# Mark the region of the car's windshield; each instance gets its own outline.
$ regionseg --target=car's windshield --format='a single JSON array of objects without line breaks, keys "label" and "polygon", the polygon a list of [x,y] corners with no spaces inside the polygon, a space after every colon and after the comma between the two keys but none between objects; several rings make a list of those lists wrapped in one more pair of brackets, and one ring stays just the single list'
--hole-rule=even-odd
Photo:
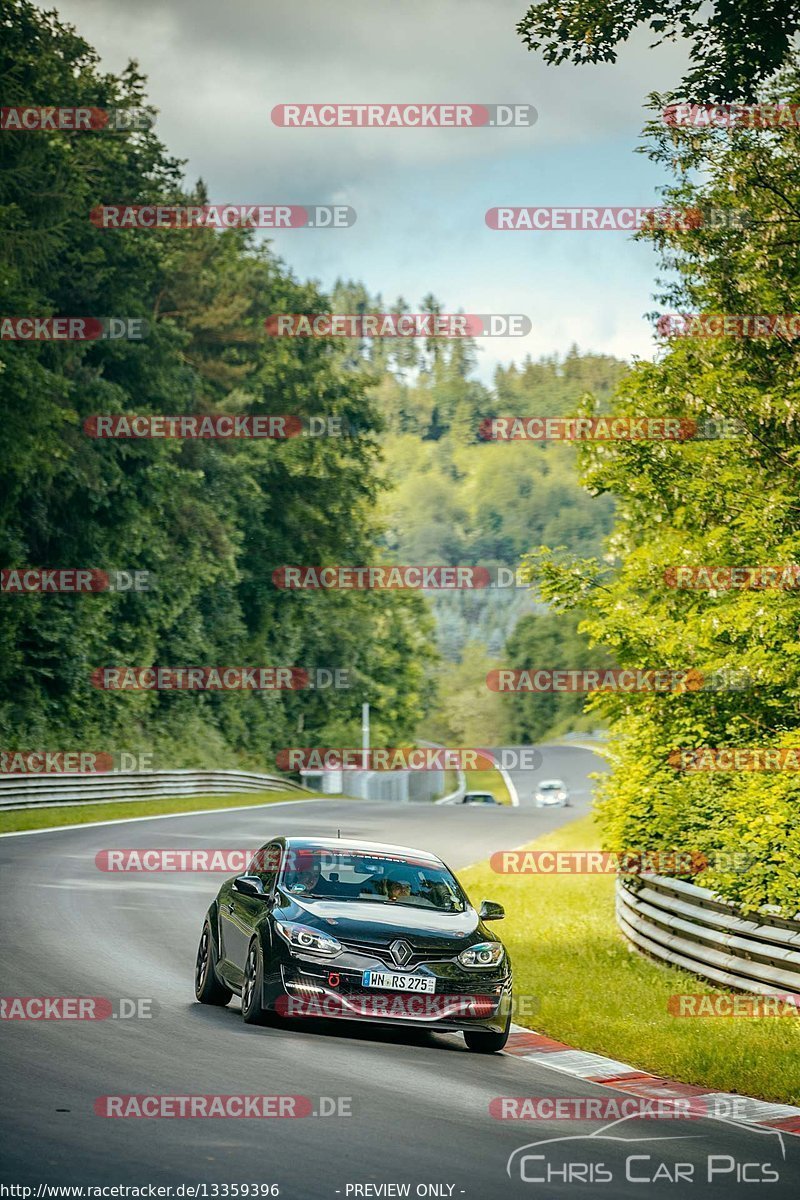
[{"label": "car's windshield", "polygon": [[540,790],[544,791],[553,790],[563,790],[564,786],[561,782],[545,782],[540,785]]},{"label": "car's windshield", "polygon": [[367,901],[378,904],[433,909],[443,912],[458,913],[465,911],[467,901],[457,882],[444,866],[406,857],[353,851],[332,851],[300,848],[287,850],[279,885],[289,894],[305,898]]}]

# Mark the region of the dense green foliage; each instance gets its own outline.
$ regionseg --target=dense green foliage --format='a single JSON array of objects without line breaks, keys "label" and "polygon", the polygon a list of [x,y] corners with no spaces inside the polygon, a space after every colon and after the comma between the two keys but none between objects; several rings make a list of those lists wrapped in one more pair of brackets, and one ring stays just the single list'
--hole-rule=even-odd
[{"label": "dense green foliage", "polygon": [[[579,631],[580,617],[574,612],[545,611],[523,617],[506,645],[502,660],[502,667],[523,670],[581,669],[611,665],[608,656],[598,647],[589,646],[587,636]],[[575,692],[531,693],[503,693],[502,698],[508,742],[512,744],[533,744],[550,735],[563,733],[570,729],[597,726],[598,720],[587,715],[581,719],[587,697],[585,693]]]},{"label": "dense green foliage", "polygon": [[[748,852],[750,868],[709,873],[708,882],[747,908],[771,903],[791,912],[800,911],[800,785],[795,771],[681,772],[668,763],[669,752],[685,747],[774,747],[798,745],[800,689],[797,591],[747,588],[698,591],[665,586],[665,570],[680,565],[773,565],[797,563],[800,552],[800,506],[798,499],[800,388],[800,345],[784,336],[681,338],[667,345],[659,362],[638,365],[622,383],[614,409],[622,414],[734,418],[743,422],[744,436],[714,441],[605,443],[585,451],[586,485],[615,497],[618,517],[610,543],[612,561],[568,565],[546,555],[535,572],[548,599],[564,608],[579,605],[586,614],[585,629],[623,666],[746,670],[752,685],[743,690],[628,695],[597,700],[598,707],[615,722],[615,767],[604,789],[602,811],[609,848],[673,848]],[[665,198],[670,205],[706,204],[750,214],[745,230],[701,229],[656,234],[665,262],[675,269],[662,301],[683,312],[762,314],[796,313],[799,288],[800,138],[796,129],[715,131],[668,130],[655,120],[650,129],[649,153],[676,177]],[[791,73],[764,99],[800,101],[800,74]]]},{"label": "dense green foliage", "polygon": [[[492,728],[500,741],[505,719],[497,697],[484,688],[485,671],[534,602],[523,587],[430,597],[444,659],[458,663],[469,640],[477,641],[458,676],[443,668],[434,699],[430,618],[422,597],[405,594],[284,593],[271,584],[271,570],[284,563],[366,563],[382,557],[407,563],[477,564],[514,570],[530,542],[549,542],[589,555],[610,527],[611,503],[593,501],[577,482],[573,450],[557,445],[480,443],[478,422],[500,412],[564,415],[590,390],[604,405],[626,367],[612,358],[579,354],[498,370],[491,389],[477,380],[474,342],[271,340],[262,331],[265,314],[283,311],[380,311],[385,305],[357,283],[339,283],[330,298],[294,279],[266,246],[245,233],[199,230],[99,231],[87,219],[92,206],[114,201],[182,203],[206,199],[202,183],[187,192],[180,167],[151,132],[7,134],[0,143],[4,178],[0,200],[4,229],[2,312],[9,314],[143,317],[150,332],[145,342],[0,343],[5,440],[0,558],[5,566],[132,568],[153,572],[154,590],[138,594],[2,596],[0,729],[6,742],[22,747],[72,745],[153,750],[171,765],[267,763],[280,743],[352,740],[362,698],[372,701],[375,738],[407,739],[430,707],[440,703],[445,734]],[[144,81],[133,65],[118,78],[99,72],[95,53],[71,29],[25,2],[0,0],[7,105],[49,97],[64,105],[146,107]],[[90,686],[91,670],[103,665],[205,664],[346,667],[353,685],[349,691],[301,693],[103,693]],[[352,436],[293,439],[286,443],[195,441],[95,441],[82,432],[86,416],[115,413],[283,413],[340,417]],[[420,311],[441,310],[430,295]]]},{"label": "dense green foliage", "polygon": [[[579,724],[584,696],[561,697],[555,704],[540,696],[501,697],[485,688],[486,672],[500,665],[576,666],[597,660],[571,620],[533,621],[533,613],[545,610],[523,583],[509,584],[530,544],[549,543],[579,555],[596,555],[610,530],[613,508],[610,496],[594,496],[579,483],[575,447],[561,443],[482,441],[479,430],[482,419],[499,415],[567,416],[577,412],[584,397],[604,411],[628,365],[608,355],[582,354],[574,346],[565,354],[498,368],[489,387],[476,378],[477,348],[474,341],[375,339],[353,344],[350,363],[371,378],[369,391],[382,417],[387,488],[379,498],[384,547],[394,562],[409,564],[479,565],[504,572],[503,587],[428,593],[442,661],[436,671],[435,713],[425,729],[431,735],[455,744],[497,744],[529,734],[538,738],[548,733],[554,720],[561,730]],[[410,312],[412,308],[402,297],[389,305],[359,284],[340,281],[333,290],[333,310],[342,313]],[[434,296],[426,296],[414,311],[439,314],[443,308]],[[525,619],[525,634],[515,639],[515,628]],[[534,630],[544,632],[541,646]]]},{"label": "dense green foliage", "polygon": [[585,697],[578,694],[553,696],[499,695],[486,688],[486,672],[496,667],[578,667],[606,659],[591,650],[571,618],[547,613],[521,581],[508,586],[530,544],[555,544],[574,554],[596,555],[611,527],[613,507],[610,496],[593,496],[579,483],[575,447],[559,442],[484,442],[477,437],[480,418],[493,415],[569,416],[587,395],[603,410],[628,367],[614,358],[571,351],[562,359],[553,357],[496,370],[491,388],[484,388],[471,377],[471,347],[458,344],[415,354],[415,375],[410,381],[395,362],[381,362],[384,372],[375,393],[388,429],[383,439],[389,488],[380,499],[387,547],[397,562],[412,563],[478,564],[503,573],[504,586],[478,590],[429,593],[442,662],[436,672],[437,700],[431,735],[456,744],[496,745],[531,740],[579,726]]},{"label": "dense green foliage", "polygon": [[[398,562],[418,563],[476,564],[513,573],[531,544],[559,545],[580,556],[597,553],[611,526],[611,497],[594,498],[579,484],[575,449],[558,442],[480,442],[477,429],[480,417],[488,415],[566,416],[576,412],[581,398],[589,392],[603,408],[628,367],[610,356],[582,355],[574,349],[562,360],[552,358],[497,370],[490,390],[454,372],[444,393],[433,374],[421,370],[412,384],[391,373],[383,376],[375,394],[389,429],[383,440],[390,489],[383,493],[381,504],[387,547]],[[535,610],[533,599],[524,587],[432,594],[440,650],[446,661],[458,660],[468,640],[482,642],[490,654],[498,656],[520,617]],[[486,394],[468,426],[458,425],[457,414],[470,406],[475,387]],[[439,350],[440,361],[451,362],[452,349]],[[436,414],[437,437],[431,433],[431,414]]]},{"label": "dense green foliage", "polygon": [[639,25],[645,25],[657,38],[656,45],[666,40],[685,39],[689,43],[691,64],[679,93],[689,100],[709,101],[752,100],[758,88],[789,60],[800,22],[792,0],[774,0],[767,4],[756,4],[751,0],[714,0],[709,4],[694,0],[536,0],[516,27],[528,49],[542,50],[546,63],[581,63],[616,62],[618,45],[625,42]]},{"label": "dense green foliage", "polygon": [[[272,569],[284,563],[365,563],[375,554],[380,419],[362,373],[351,369],[341,343],[268,339],[262,325],[269,312],[323,310],[329,302],[313,286],[297,282],[269,250],[243,233],[200,230],[98,230],[88,221],[91,208],[103,202],[203,202],[202,184],[188,193],[181,181],[181,164],[170,158],[152,132],[112,133],[5,133],[0,141],[3,175],[0,210],[4,233],[0,308],[4,314],[146,317],[151,333],[144,342],[0,342],[4,447],[0,461],[0,562],[5,566],[140,568],[155,573],[155,590],[139,594],[2,595],[0,730],[5,743],[22,747],[148,748],[173,765],[269,763],[275,746],[355,737],[362,698],[371,699],[376,739],[409,738],[423,713],[430,624],[419,596],[281,593],[271,584]],[[95,52],[52,14],[43,14],[24,0],[1,0],[3,103],[142,107],[144,82],[132,66],[119,78],[99,73]],[[361,433],[347,437],[300,437],[285,441],[98,441],[85,436],[81,423],[93,413],[279,413],[336,415]],[[348,669],[353,687],[338,692],[104,693],[90,686],[90,672],[99,665],[296,665]]]},{"label": "dense green foliage", "polygon": [[437,696],[436,710],[428,724],[430,738],[455,746],[494,747],[506,744],[508,740],[508,724],[499,694],[490,690],[486,685],[487,673],[500,665],[477,640],[465,643],[458,662],[442,662],[436,674]]}]

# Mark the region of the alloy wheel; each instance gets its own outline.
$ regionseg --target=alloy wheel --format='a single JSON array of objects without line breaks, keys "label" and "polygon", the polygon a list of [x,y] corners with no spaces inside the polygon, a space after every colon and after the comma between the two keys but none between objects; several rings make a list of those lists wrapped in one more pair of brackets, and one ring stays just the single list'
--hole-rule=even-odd
[{"label": "alloy wheel", "polygon": [[198,989],[202,988],[207,973],[209,957],[209,934],[208,927],[205,925],[198,948],[196,967],[196,985]]},{"label": "alloy wheel", "polygon": [[257,964],[257,953],[255,944],[250,947],[245,970],[244,986],[242,1000],[244,1009],[249,1011],[252,1006],[256,982]]}]

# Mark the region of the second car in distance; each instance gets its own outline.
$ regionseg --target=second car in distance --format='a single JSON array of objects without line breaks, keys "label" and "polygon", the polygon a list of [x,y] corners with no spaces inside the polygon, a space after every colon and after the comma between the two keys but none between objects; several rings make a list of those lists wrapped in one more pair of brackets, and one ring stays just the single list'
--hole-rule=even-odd
[{"label": "second car in distance", "polygon": [[536,807],[561,806],[570,806],[571,802],[568,790],[563,781],[556,779],[543,781],[538,784],[534,793],[534,802]]}]

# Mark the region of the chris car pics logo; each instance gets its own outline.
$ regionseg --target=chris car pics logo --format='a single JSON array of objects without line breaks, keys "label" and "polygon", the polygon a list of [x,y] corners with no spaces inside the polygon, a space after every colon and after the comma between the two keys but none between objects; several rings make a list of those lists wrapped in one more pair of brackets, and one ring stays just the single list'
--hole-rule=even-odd
[{"label": "chris car pics logo", "polygon": [[780,1131],[742,1122],[719,1118],[719,1128],[729,1127],[765,1136],[762,1150],[747,1149],[747,1156],[716,1151],[698,1153],[699,1147],[686,1144],[713,1141],[713,1135],[697,1133],[632,1136],[629,1122],[638,1120],[637,1116],[627,1116],[603,1126],[590,1134],[578,1134],[537,1140],[518,1147],[508,1158],[506,1172],[509,1177],[533,1185],[596,1184],[622,1183],[647,1186],[652,1184],[673,1185],[675,1198],[683,1198],[687,1184],[758,1184],[779,1182],[781,1175],[779,1167],[786,1159],[784,1136]]}]

